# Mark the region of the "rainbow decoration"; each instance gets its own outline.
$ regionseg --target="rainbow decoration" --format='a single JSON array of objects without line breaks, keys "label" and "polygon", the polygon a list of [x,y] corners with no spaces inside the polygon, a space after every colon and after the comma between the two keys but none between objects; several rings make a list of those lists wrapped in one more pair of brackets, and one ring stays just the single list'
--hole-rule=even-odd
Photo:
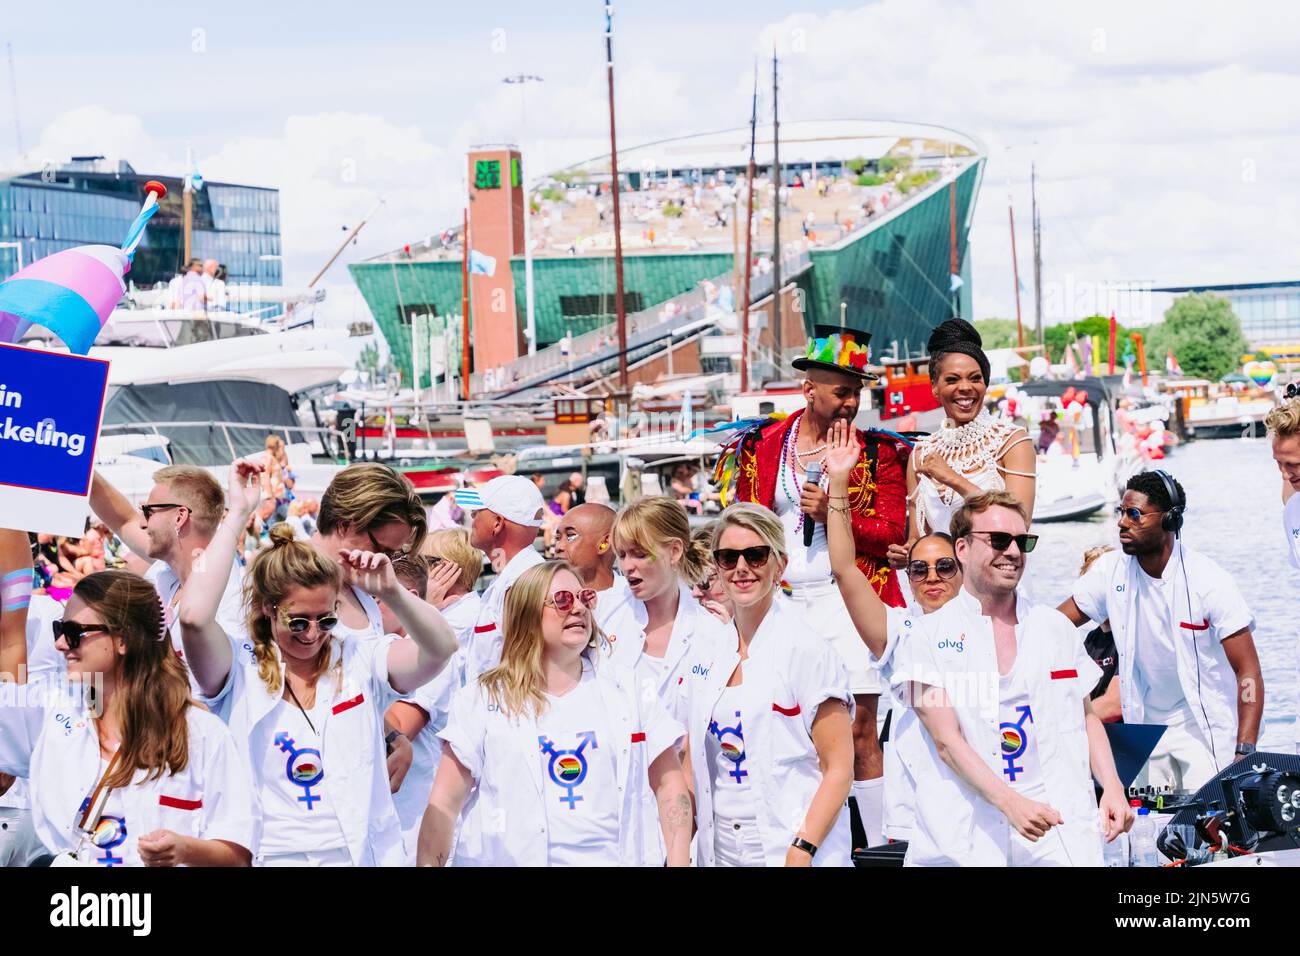
[{"label": "rainbow decoration", "polygon": [[1262,388],[1268,386],[1273,380],[1276,374],[1277,367],[1273,361],[1250,361],[1244,367],[1244,372],[1256,385]]},{"label": "rainbow decoration", "polygon": [[18,343],[33,324],[43,326],[58,336],[74,354],[86,354],[126,290],[124,277],[130,270],[134,253],[142,238],[146,224],[159,208],[158,201],[168,192],[160,182],[150,180],[146,185],[146,199],[120,248],[104,245],[81,246],[55,253],[36,261],[0,284],[0,343]]},{"label": "rainbow decoration", "polygon": [[556,763],[557,776],[562,784],[570,783],[580,776],[582,772],[581,762],[574,756],[567,755],[560,758]]},{"label": "rainbow decoration", "polygon": [[811,338],[807,344],[805,359],[857,370],[864,370],[868,362],[869,350],[867,346],[856,342],[851,333],[838,333],[822,338]]}]

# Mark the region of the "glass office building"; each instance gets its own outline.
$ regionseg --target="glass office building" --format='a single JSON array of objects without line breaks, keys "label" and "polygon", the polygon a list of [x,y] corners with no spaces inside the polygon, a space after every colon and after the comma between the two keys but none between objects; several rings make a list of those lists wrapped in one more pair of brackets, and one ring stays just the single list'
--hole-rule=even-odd
[{"label": "glass office building", "polygon": [[1300,343],[1300,281],[1283,281],[1158,288],[1152,291],[1171,293],[1212,293],[1228,300],[1252,349],[1272,345]]},{"label": "glass office building", "polygon": [[[0,179],[0,280],[16,272],[20,256],[24,264],[62,250],[85,244],[120,245],[144,200],[144,183],[155,178],[167,187],[168,193],[149,225],[128,278],[139,288],[167,282],[182,268],[184,255],[182,181],[177,177],[138,174],[124,161],[111,172],[98,159],[76,160],[64,166]],[[228,267],[228,284],[282,284],[278,189],[209,182],[192,194],[191,255],[201,259],[214,258]]]}]

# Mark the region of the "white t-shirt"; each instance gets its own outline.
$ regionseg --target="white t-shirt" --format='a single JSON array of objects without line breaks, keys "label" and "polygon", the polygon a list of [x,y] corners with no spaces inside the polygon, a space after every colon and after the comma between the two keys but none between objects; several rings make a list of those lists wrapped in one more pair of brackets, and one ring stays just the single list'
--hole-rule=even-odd
[{"label": "white t-shirt", "polygon": [[282,699],[277,703],[267,726],[271,732],[258,742],[261,762],[263,831],[260,849],[265,854],[313,852],[345,848],[345,838],[332,800],[325,786],[326,773],[321,756],[319,729],[323,727],[332,702],[333,675],[327,673],[318,682],[315,704],[309,712],[310,723],[293,701]]},{"label": "white t-shirt", "polygon": [[[999,713],[1001,741],[1001,771],[1003,781],[1023,796],[1038,800],[1046,799],[1046,786],[1043,777],[1037,728],[1035,728],[1028,687],[1021,662],[1023,655],[1018,654],[1008,674],[999,676]],[[1021,640],[1021,628],[1017,627],[1017,641]]]},{"label": "white t-shirt", "polygon": [[712,792],[715,817],[730,821],[752,821],[757,819],[756,798],[747,766],[742,714],[742,686],[738,684],[724,689],[712,713],[705,740],[705,752],[711,768],[713,781]]},{"label": "white t-shirt", "polygon": [[[129,823],[126,802],[120,791],[112,790],[108,795],[99,819],[91,824],[92,834],[80,846],[76,859],[83,864],[112,868],[116,866],[131,866],[138,867],[143,865],[138,853],[138,839],[140,835]],[[107,773],[109,761],[101,757],[96,778],[96,783]]]},{"label": "white t-shirt", "polygon": [[1288,551],[1291,565],[1296,568],[1300,568],[1300,491],[1293,494],[1284,506],[1283,517],[1284,529],[1287,537]]},{"label": "white t-shirt", "polygon": [[1175,710],[1184,697],[1176,667],[1177,653],[1169,627],[1171,588],[1173,575],[1167,567],[1165,575],[1158,579],[1150,577],[1138,566],[1136,576],[1137,586],[1135,594],[1138,632],[1135,636],[1134,673],[1142,688],[1145,705],[1152,712],[1165,713]]},{"label": "white t-shirt", "polygon": [[[800,521],[801,514],[798,498],[791,500],[787,486],[795,481],[787,462],[783,475],[778,476],[773,502],[773,509],[783,526],[789,563],[783,576],[786,581],[794,585],[831,581],[832,577],[825,524],[814,522],[814,532],[811,546],[804,545],[804,531]],[[813,519],[804,515],[806,521]]]},{"label": "white t-shirt", "polygon": [[547,708],[537,719],[543,782],[543,801],[550,837],[549,866],[617,866],[619,862],[619,788],[616,771],[613,729],[601,703],[593,669],[584,657],[582,678],[576,688],[561,697],[547,695]]}]

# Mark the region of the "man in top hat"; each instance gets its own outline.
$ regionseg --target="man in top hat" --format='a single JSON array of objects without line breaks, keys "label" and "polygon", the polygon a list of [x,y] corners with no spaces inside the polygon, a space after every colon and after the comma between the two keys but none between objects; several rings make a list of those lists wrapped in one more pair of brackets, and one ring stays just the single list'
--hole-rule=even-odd
[{"label": "man in top hat", "polygon": [[[857,415],[863,386],[878,379],[867,368],[869,334],[840,326],[817,325],[804,356],[791,364],[804,373],[805,408],[782,420],[765,423],[742,436],[736,451],[736,500],[756,502],[774,511],[784,524],[789,561],[783,583],[788,598],[796,603],[814,629],[834,646],[848,666],[855,700],[854,732],[855,764],[853,795],[866,831],[866,845],[881,842],[883,760],[876,727],[877,706],[882,683],[844,605],[831,571],[825,525],[829,508],[850,509],[858,567],[887,605],[901,606],[904,602],[896,575],[887,562],[888,547],[906,540],[906,465],[909,446],[885,432],[856,430],[863,451],[851,476],[847,500],[829,500],[824,462],[830,427],[837,418],[853,423]],[[816,462],[822,476],[816,484],[807,480],[808,468]],[[863,845],[855,833],[855,846]]]}]

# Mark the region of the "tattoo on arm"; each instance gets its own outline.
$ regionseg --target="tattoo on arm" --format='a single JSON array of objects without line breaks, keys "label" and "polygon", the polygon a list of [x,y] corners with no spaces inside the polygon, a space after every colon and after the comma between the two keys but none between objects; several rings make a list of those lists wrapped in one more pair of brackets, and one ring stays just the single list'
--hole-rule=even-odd
[{"label": "tattoo on arm", "polygon": [[675,829],[688,827],[691,822],[691,800],[686,794],[679,794],[673,803],[666,808],[666,821],[669,826]]}]

